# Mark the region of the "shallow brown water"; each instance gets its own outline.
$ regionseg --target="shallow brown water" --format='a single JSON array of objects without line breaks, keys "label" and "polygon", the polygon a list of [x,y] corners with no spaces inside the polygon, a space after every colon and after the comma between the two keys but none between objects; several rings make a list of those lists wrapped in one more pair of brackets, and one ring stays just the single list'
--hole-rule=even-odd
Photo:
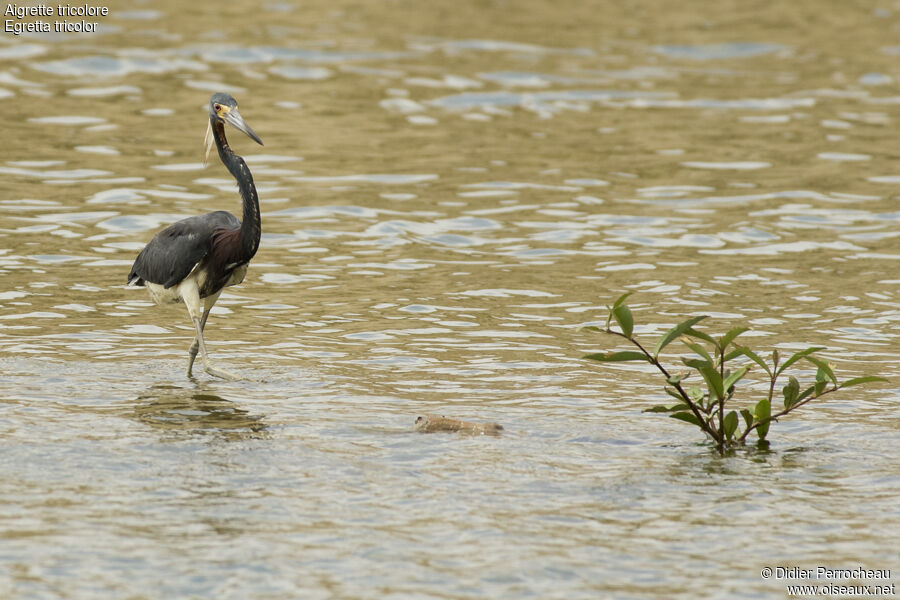
[{"label": "shallow brown water", "polygon": [[[746,323],[761,350],[823,345],[840,375],[878,374],[897,379],[899,169],[896,149],[900,8],[828,2],[680,4],[644,1],[615,5],[528,2],[445,3],[272,2],[255,9],[220,3],[120,3],[93,34],[0,36],[0,94],[5,136],[0,162],[0,598],[484,598],[781,597],[787,582],[761,579],[762,566],[899,568],[896,541],[900,528],[896,383],[854,389],[772,427],[772,451],[719,458],[685,425],[639,412],[664,396],[655,379],[631,367],[603,368],[578,358],[616,342],[579,329],[605,318],[603,306],[627,290],[642,334],[651,339],[688,315],[711,314],[713,330]],[[206,101],[215,90],[231,92],[266,145],[261,149],[232,129],[229,140],[249,163],[260,191],[264,236],[245,283],[222,296],[206,330],[211,354],[247,380],[233,383],[183,375],[192,332],[183,307],[153,307],[144,291],[124,286],[129,266],[156,230],[178,218],[220,208],[240,212],[235,188],[222,164],[200,165]],[[413,434],[414,418],[426,412],[504,425],[499,438]]]}]

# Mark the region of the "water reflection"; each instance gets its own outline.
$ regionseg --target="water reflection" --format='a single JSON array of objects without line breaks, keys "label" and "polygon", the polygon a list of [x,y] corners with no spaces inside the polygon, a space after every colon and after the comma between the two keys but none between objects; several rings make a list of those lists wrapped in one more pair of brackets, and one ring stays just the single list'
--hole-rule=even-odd
[{"label": "water reflection", "polygon": [[254,414],[231,401],[223,398],[210,391],[194,388],[187,388],[171,385],[155,385],[137,397],[130,415],[141,422],[168,433],[177,434],[209,434],[225,440],[236,440],[265,437],[267,428],[263,415]]}]

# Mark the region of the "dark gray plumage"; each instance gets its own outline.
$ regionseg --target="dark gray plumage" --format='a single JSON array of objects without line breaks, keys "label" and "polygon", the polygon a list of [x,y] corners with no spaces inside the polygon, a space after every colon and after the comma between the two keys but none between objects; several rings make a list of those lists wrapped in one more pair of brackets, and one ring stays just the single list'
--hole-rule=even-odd
[{"label": "dark gray plumage", "polygon": [[161,284],[166,288],[170,288],[185,279],[199,262],[211,252],[214,232],[219,228],[233,229],[241,227],[241,221],[232,214],[225,211],[217,211],[206,214],[187,218],[177,222],[158,232],[138,256],[129,275],[129,283],[140,286],[148,282]]}]

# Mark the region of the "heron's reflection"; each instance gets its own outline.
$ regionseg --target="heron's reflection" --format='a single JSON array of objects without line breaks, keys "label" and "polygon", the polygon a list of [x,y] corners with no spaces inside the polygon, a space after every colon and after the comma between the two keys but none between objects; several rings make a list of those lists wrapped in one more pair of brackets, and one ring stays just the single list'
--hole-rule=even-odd
[{"label": "heron's reflection", "polygon": [[137,398],[134,407],[134,416],[143,423],[174,433],[213,433],[226,439],[243,439],[263,437],[267,428],[262,415],[253,415],[233,402],[208,391],[196,388],[188,389],[170,385],[158,385],[152,387]]}]

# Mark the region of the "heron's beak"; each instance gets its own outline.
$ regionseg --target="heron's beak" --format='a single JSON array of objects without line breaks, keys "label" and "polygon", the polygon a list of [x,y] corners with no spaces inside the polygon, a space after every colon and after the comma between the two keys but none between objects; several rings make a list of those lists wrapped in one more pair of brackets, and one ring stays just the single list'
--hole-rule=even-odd
[{"label": "heron's beak", "polygon": [[238,111],[236,107],[228,111],[224,116],[224,120],[240,131],[244,133],[260,145],[264,145],[262,141],[259,137],[246,123]]}]

